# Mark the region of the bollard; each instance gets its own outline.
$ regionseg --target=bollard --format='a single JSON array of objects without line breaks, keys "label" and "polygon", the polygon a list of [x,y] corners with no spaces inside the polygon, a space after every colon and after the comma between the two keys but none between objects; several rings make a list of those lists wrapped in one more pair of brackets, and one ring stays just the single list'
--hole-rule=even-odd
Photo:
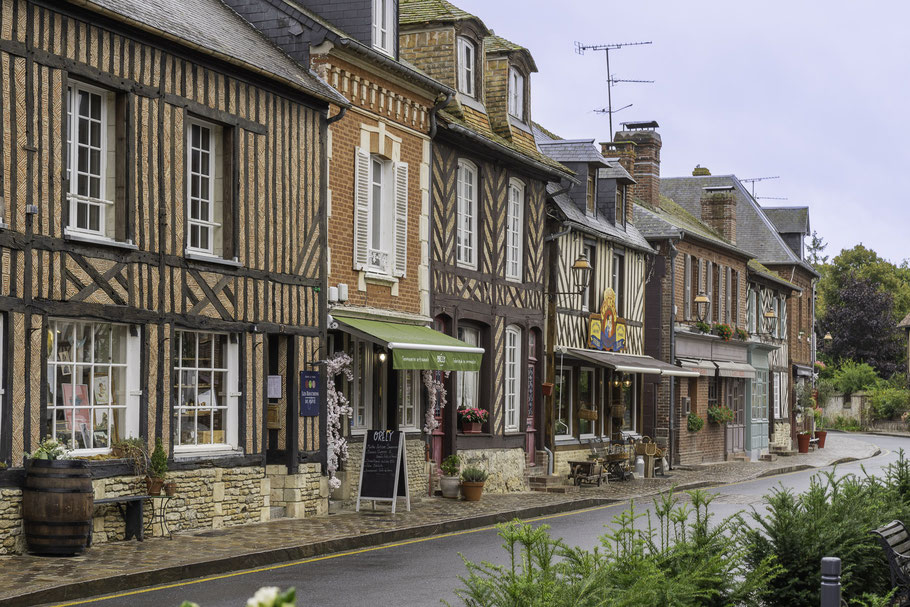
[{"label": "bollard", "polygon": [[820,603],[821,607],[841,607],[841,559],[834,557],[824,557],[821,562],[821,582]]}]

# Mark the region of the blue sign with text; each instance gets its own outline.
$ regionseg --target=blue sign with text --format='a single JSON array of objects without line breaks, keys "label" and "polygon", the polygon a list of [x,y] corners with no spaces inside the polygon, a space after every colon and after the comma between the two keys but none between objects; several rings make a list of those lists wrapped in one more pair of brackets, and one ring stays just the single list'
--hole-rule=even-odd
[{"label": "blue sign with text", "polygon": [[300,416],[315,417],[319,416],[320,412],[320,399],[319,372],[313,371],[300,371]]}]

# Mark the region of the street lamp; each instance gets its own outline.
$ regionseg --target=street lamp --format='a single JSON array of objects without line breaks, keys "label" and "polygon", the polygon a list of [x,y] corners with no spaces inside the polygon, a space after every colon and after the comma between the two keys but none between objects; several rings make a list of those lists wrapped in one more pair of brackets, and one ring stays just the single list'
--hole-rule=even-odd
[{"label": "street lamp", "polygon": [[590,279],[592,267],[585,254],[580,254],[571,267],[572,274],[574,279],[575,285],[578,290],[578,294],[582,293],[587,289]]},{"label": "street lamp", "polygon": [[826,343],[826,344],[830,344],[833,340],[833,338],[830,332],[826,332],[826,333],[823,338]]},{"label": "street lamp", "polygon": [[696,315],[699,321],[700,322],[704,322],[706,316],[707,308],[710,303],[709,297],[702,291],[695,297],[694,301],[696,308]]}]

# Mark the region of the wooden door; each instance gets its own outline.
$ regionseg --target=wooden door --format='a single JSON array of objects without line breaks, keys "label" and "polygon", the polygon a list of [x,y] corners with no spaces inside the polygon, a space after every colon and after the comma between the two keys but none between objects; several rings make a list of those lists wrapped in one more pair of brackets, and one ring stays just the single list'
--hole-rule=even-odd
[{"label": "wooden door", "polygon": [[736,453],[743,452],[745,448],[745,409],[744,386],[745,380],[736,378],[724,378],[724,387],[726,404],[734,412],[734,419],[726,425],[726,443],[728,453]]}]

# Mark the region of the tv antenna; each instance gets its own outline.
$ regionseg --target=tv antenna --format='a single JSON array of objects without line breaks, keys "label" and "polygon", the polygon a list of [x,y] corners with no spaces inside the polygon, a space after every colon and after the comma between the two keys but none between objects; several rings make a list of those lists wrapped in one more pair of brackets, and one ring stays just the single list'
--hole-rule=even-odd
[{"label": "tv antenna", "polygon": [[780,200],[785,201],[790,199],[786,197],[756,197],[752,196],[758,200]]},{"label": "tv antenna", "polygon": [[751,192],[754,199],[755,197],[755,182],[767,180],[778,179],[781,177],[779,176],[772,176],[768,177],[764,177],[743,179],[739,180],[742,182],[750,182],[752,190]]},{"label": "tv antenna", "polygon": [[624,47],[630,46],[651,45],[652,41],[593,45],[586,45],[576,41],[575,46],[576,53],[580,55],[584,55],[585,51],[602,51],[605,53],[607,78],[608,104],[606,108],[594,110],[597,113],[606,113],[609,118],[610,136],[611,140],[613,136],[613,125],[612,118],[613,114],[632,106],[632,103],[617,109],[613,109],[611,89],[618,84],[623,83],[653,83],[653,80],[640,80],[618,79],[614,78],[611,73],[610,62],[610,51],[620,49]]}]

